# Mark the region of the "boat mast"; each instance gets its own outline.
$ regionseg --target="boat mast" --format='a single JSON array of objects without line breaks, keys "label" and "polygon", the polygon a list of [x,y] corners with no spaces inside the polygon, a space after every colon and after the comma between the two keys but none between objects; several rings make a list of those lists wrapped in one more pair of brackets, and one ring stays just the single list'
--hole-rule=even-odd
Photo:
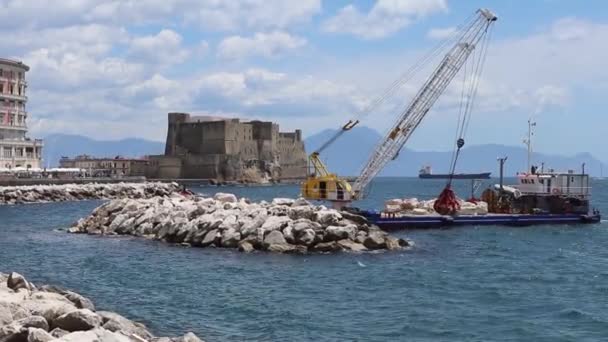
[{"label": "boat mast", "polygon": [[531,118],[528,121],[528,134],[527,139],[524,139],[524,143],[527,147],[527,172],[530,172],[531,170],[532,147],[532,136],[534,135],[533,128],[534,127],[536,126],[536,122],[533,122]]}]

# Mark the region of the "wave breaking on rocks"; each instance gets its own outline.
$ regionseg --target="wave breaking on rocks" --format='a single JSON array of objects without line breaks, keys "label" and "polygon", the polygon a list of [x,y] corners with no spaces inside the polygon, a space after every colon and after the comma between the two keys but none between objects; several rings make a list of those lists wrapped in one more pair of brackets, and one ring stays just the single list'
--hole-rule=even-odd
[{"label": "wave breaking on rocks", "polygon": [[67,232],[97,235],[127,235],[143,237],[187,246],[235,248],[243,252],[258,250],[281,253],[297,253],[351,251],[357,252],[382,249],[394,250],[411,244],[406,240],[393,237],[376,226],[370,225],[364,217],[345,212],[314,205],[303,199],[276,198],[271,202],[262,201],[255,204],[244,198],[239,199],[233,194],[217,193],[213,198],[174,196],[143,199],[125,199],[113,200],[96,208],[91,215],[78,221]]},{"label": "wave breaking on rocks", "polygon": [[179,191],[181,187],[176,183],[147,182],[145,183],[124,183],[102,184],[97,183],[81,184],[49,185],[18,186],[4,187],[0,187],[0,205],[7,204],[39,203],[73,201],[99,199],[133,198],[136,199],[168,196]]},{"label": "wave breaking on rocks", "polygon": [[0,341],[15,342],[162,342],[202,342],[194,333],[188,333],[181,337],[170,338],[166,337],[156,337],[141,323],[134,322],[116,313],[107,311],[97,311],[92,301],[85,297],[74,292],[54,286],[36,286],[17,273],[5,274],[0,273]]}]

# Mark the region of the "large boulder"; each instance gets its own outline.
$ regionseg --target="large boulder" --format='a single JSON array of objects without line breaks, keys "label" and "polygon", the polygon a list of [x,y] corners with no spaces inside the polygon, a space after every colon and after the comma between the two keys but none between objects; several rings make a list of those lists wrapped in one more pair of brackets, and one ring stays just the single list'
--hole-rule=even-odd
[{"label": "large boulder", "polygon": [[289,225],[282,230],[283,234],[286,241],[291,244],[295,243],[295,236],[293,231],[293,227],[290,225]]},{"label": "large boulder", "polygon": [[348,239],[344,239],[337,242],[337,244],[343,249],[347,251],[360,252],[366,251],[368,249],[362,244]]},{"label": "large boulder", "polygon": [[0,302],[0,326],[2,326],[6,325],[10,323],[14,320],[13,317],[11,308],[9,303],[4,302]]},{"label": "large boulder", "polygon": [[238,244],[241,239],[241,234],[234,229],[235,228],[231,228],[224,231],[223,230],[221,241],[221,246],[227,248],[233,248],[237,247]]},{"label": "large boulder", "polygon": [[276,230],[269,232],[264,239],[264,244],[268,249],[268,246],[272,245],[281,244],[287,244],[287,242],[283,234],[280,230]]},{"label": "large boulder", "polygon": [[363,244],[364,244],[366,248],[371,249],[382,249],[386,248],[386,240],[383,232],[379,231],[370,231]]},{"label": "large boulder", "polygon": [[359,225],[365,225],[369,223],[369,221],[363,216],[351,213],[347,211],[343,211],[339,213],[343,216],[343,218],[353,222]]},{"label": "large boulder", "polygon": [[249,253],[253,252],[255,249],[252,243],[248,241],[244,240],[245,241],[241,241],[238,245],[238,249],[240,252]]},{"label": "large boulder", "polygon": [[315,221],[325,226],[327,226],[332,225],[337,223],[342,219],[342,215],[337,211],[333,209],[327,209],[323,210],[320,210],[315,213]]},{"label": "large boulder", "polygon": [[289,244],[286,243],[282,244],[272,244],[268,245],[267,250],[268,252],[277,253],[291,253],[296,251],[296,246]]},{"label": "large boulder", "polygon": [[93,330],[85,331],[81,331],[73,332],[69,334],[63,336],[60,340],[62,342],[133,342],[130,338],[120,333],[112,332],[102,328],[98,328]]},{"label": "large boulder", "polygon": [[180,337],[173,339],[174,342],[203,342],[202,340],[197,337],[194,333],[190,332]]},{"label": "large boulder", "polygon": [[291,206],[293,205],[295,201],[294,199],[286,198],[274,198],[271,204],[277,206]]},{"label": "large boulder", "polygon": [[54,286],[45,285],[40,287],[40,290],[43,291],[60,294],[61,295],[74,304],[77,308],[82,309],[88,309],[95,312],[95,306],[91,300],[77,293]]},{"label": "large boulder", "polygon": [[212,245],[212,244],[217,245],[218,240],[221,236],[218,230],[214,229],[207,232],[201,242],[201,247],[206,247]]},{"label": "large boulder", "polygon": [[237,203],[238,201],[237,197],[233,194],[225,193],[217,193],[214,195],[214,199],[217,201],[224,203]]},{"label": "large boulder", "polygon": [[28,316],[30,317],[23,318],[16,321],[15,322],[19,325],[24,328],[36,328],[41,329],[45,331],[49,331],[49,325],[47,321],[44,317],[40,316]]},{"label": "large boulder", "polygon": [[264,223],[261,228],[265,231],[268,231],[281,230],[285,227],[292,221],[289,217],[285,216],[269,216]]},{"label": "large boulder", "polygon": [[346,226],[330,226],[326,228],[325,233],[325,241],[336,241],[344,239],[349,239],[354,240],[357,232],[357,227],[354,225],[350,225]]},{"label": "large boulder", "polygon": [[49,342],[55,339],[53,336],[46,331],[42,329],[36,328],[28,328],[27,337],[27,342]]},{"label": "large boulder", "polygon": [[315,212],[313,207],[309,206],[294,206],[289,209],[288,214],[289,217],[294,220],[303,219],[314,220],[315,218]]},{"label": "large boulder", "polygon": [[340,251],[341,249],[337,242],[333,241],[329,242],[324,242],[318,243],[310,248],[311,251],[318,252],[333,252]]},{"label": "large boulder", "polygon": [[146,327],[142,324],[134,322],[116,313],[105,311],[100,311],[96,313],[102,318],[103,328],[109,331],[116,332],[121,332],[128,335],[134,334],[138,336],[147,340],[152,339],[153,335],[148,331]]},{"label": "large boulder", "polygon": [[100,326],[102,322],[101,317],[95,313],[87,309],[79,309],[74,311],[70,312],[59,317],[52,322],[54,326],[71,332],[76,331],[90,330]]},{"label": "large boulder", "polygon": [[7,280],[7,287],[15,291],[19,290],[20,289],[26,289],[29,291],[33,290],[32,289],[32,285],[20,274],[15,272],[11,272]]},{"label": "large boulder", "polygon": [[47,321],[52,326],[55,319],[61,316],[78,309],[71,303],[67,303],[62,300],[45,299],[39,300],[31,298],[23,302],[21,306],[28,311],[31,315],[40,316],[44,317]]},{"label": "large boulder", "polygon": [[300,197],[293,202],[292,207],[303,206],[310,206],[310,202],[309,202],[305,199],[301,197]]},{"label": "large boulder", "polygon": [[296,243],[304,245],[309,246],[315,241],[315,231],[309,228],[304,230],[297,233],[295,240],[296,240]]}]

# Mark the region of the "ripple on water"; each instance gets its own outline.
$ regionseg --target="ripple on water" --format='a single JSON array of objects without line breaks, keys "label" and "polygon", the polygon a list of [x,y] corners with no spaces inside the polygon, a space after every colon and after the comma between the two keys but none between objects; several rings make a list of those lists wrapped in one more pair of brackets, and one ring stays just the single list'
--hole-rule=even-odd
[{"label": "ripple on water", "polygon": [[[89,202],[0,207],[0,270],[17,270],[36,282],[66,286],[94,299],[99,308],[115,311],[144,322],[160,335],[170,335],[192,330],[209,341],[404,341],[598,341],[608,336],[608,313],[605,309],[608,232],[606,223],[586,228],[544,226],[524,228],[485,227],[397,232],[398,236],[411,238],[415,243],[414,249],[397,253],[284,256],[257,253],[246,255],[226,250],[183,248],[136,238],[105,238],[66,234],[52,229],[66,227],[102,202]],[[421,183],[416,180],[399,180],[375,184],[373,193],[410,194],[426,197],[438,193],[443,183]],[[297,185],[273,188],[239,188],[233,191],[255,200],[291,196],[297,192]],[[595,206],[608,213],[608,194],[598,191]],[[383,201],[382,197],[372,195],[362,206],[374,206]],[[230,188],[200,188],[201,192],[212,193],[217,190],[232,192]]]}]

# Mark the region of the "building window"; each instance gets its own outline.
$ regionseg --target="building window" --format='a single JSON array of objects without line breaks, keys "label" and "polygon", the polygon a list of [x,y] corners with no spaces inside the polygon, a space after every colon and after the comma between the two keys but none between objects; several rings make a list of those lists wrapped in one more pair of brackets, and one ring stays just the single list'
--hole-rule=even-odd
[{"label": "building window", "polygon": [[18,157],[23,157],[23,149],[21,148],[16,148],[15,151],[15,156]]},{"label": "building window", "polygon": [[4,76],[4,72],[3,69],[0,69],[0,77],[3,77]]},{"label": "building window", "polygon": [[7,158],[11,158],[12,156],[12,149],[9,147],[4,147],[3,150],[3,157]]},{"label": "building window", "polygon": [[4,83],[0,83],[0,93],[3,93],[4,91]]},{"label": "building window", "polygon": [[9,94],[13,94],[14,87],[11,83],[9,86]]}]

